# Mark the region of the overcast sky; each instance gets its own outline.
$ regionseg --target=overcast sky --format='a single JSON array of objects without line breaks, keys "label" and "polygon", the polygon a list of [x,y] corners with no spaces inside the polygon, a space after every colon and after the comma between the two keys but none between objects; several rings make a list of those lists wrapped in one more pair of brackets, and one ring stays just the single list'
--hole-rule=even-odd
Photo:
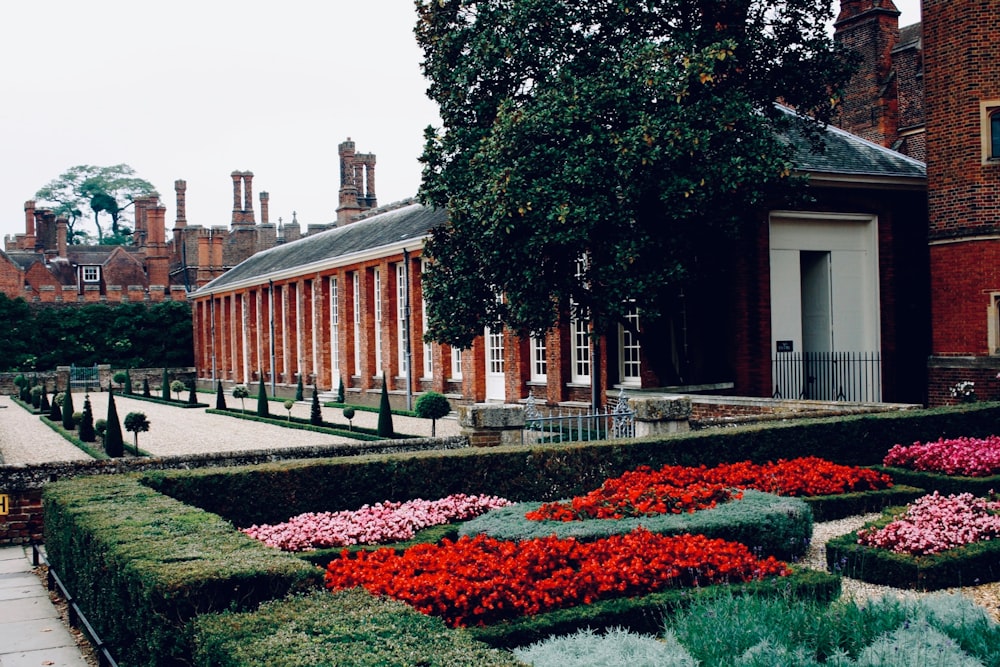
[{"label": "overcast sky", "polygon": [[[148,3],[131,0],[4,0],[0,16],[0,235],[24,232],[23,202],[70,166],[127,164],[158,189],[166,209],[168,233],[176,218],[174,180],[186,179],[188,224],[229,225],[233,203],[232,170],[253,171],[253,204],[259,220],[259,192],[268,191],[271,222],[290,221],[294,210],[301,225],[334,221],[339,181],[337,145],[350,136],[359,151],[377,154],[376,191],[380,205],[414,196],[419,186],[423,128],[438,124],[436,107],[425,95],[426,83],[419,70],[421,55],[412,34],[415,15],[412,0],[315,1],[213,0],[175,0],[169,3]],[[895,0],[904,26],[919,20],[919,0]]]}]

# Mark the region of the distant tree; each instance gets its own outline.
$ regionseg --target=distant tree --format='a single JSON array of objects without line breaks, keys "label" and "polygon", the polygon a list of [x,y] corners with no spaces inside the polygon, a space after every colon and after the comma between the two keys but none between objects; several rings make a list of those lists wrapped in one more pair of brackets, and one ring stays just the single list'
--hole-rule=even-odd
[{"label": "distant tree", "polygon": [[161,387],[162,397],[167,400],[171,399],[170,398],[170,393],[171,389],[170,384],[168,373],[166,368],[164,368],[162,374]]},{"label": "distant tree", "polygon": [[[135,199],[157,193],[151,183],[135,176],[135,171],[125,163],[106,167],[80,165],[72,167],[37,191],[34,196],[39,206],[49,206],[58,217],[66,217],[68,224],[68,235],[70,242],[79,241],[83,231],[77,227],[77,223],[84,215],[83,211],[89,208],[93,213],[93,219],[97,232],[98,242],[103,242],[106,235],[120,242],[127,241],[132,231],[122,224],[126,210],[134,205]],[[101,213],[110,216],[110,226],[106,231],[100,220]]]},{"label": "distant tree", "polygon": [[74,410],[71,388],[68,388],[64,395],[62,408],[63,426],[66,430],[73,430],[75,426],[73,414]]},{"label": "distant tree", "polygon": [[298,372],[298,379],[296,391],[295,396],[295,401],[302,401],[303,399],[304,388],[303,383],[302,374]]},{"label": "distant tree", "polygon": [[344,385],[342,377],[338,377],[339,382],[338,389],[336,397],[336,402],[342,404],[345,402],[345,392]]},{"label": "distant tree", "polygon": [[96,439],[96,434],[94,426],[94,421],[92,408],[89,394],[85,394],[85,398],[79,428],[78,436],[82,442],[94,442]]},{"label": "distant tree", "polygon": [[310,424],[318,426],[323,424],[321,407],[318,396],[318,392],[316,386],[314,385],[312,392],[310,414]]},{"label": "distant tree", "polygon": [[217,382],[216,402],[215,409],[220,410],[226,410],[227,408],[222,384],[221,380]]},{"label": "distant tree", "polygon": [[245,398],[249,397],[249,391],[246,385],[238,384],[232,388],[232,396],[241,401],[241,411],[245,412]]},{"label": "distant tree", "polygon": [[147,432],[150,427],[150,423],[146,415],[141,412],[129,412],[124,419],[124,426],[126,430],[133,433],[134,437],[134,444],[135,452],[138,456],[138,434],[141,432]]},{"label": "distant tree", "polygon": [[118,416],[113,393],[109,386],[108,409],[106,423],[106,431],[104,439],[104,448],[108,456],[115,457],[121,457],[124,453],[124,449],[123,438],[120,421]]},{"label": "distant tree", "polygon": [[261,374],[259,385],[257,401],[257,415],[263,417],[268,417],[270,416],[266,391],[263,378],[263,374]]},{"label": "distant tree", "polygon": [[415,411],[418,417],[432,420],[432,437],[436,436],[436,420],[445,416],[451,411],[451,407],[446,397],[439,393],[430,390],[419,397],[415,405]]},{"label": "distant tree", "polygon": [[119,385],[120,389],[124,390],[125,383],[128,379],[128,374],[124,371],[118,371],[113,374],[112,378],[115,383]]},{"label": "distant tree", "polygon": [[387,383],[385,371],[383,372],[382,389],[378,416],[377,433],[378,437],[391,438],[394,433],[391,408],[388,395]]}]

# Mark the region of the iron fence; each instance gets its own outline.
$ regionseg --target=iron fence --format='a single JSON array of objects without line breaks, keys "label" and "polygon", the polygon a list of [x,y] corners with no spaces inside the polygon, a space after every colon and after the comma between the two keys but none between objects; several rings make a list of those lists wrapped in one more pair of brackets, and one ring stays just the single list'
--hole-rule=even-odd
[{"label": "iron fence", "polygon": [[627,399],[623,390],[614,404],[597,410],[586,411],[561,408],[543,411],[536,403],[532,394],[527,398],[525,408],[525,424],[522,434],[522,442],[527,444],[561,442],[573,442],[635,437],[635,414],[628,408]]},{"label": "iron fence", "polygon": [[96,389],[100,387],[99,372],[97,364],[91,367],[79,367],[71,364],[70,369],[70,386],[77,389],[81,388],[85,390]]},{"label": "iron fence", "polygon": [[835,352],[778,352],[772,360],[772,378],[775,388],[773,398],[861,402],[882,402],[881,379],[882,375],[881,358],[878,352]]}]

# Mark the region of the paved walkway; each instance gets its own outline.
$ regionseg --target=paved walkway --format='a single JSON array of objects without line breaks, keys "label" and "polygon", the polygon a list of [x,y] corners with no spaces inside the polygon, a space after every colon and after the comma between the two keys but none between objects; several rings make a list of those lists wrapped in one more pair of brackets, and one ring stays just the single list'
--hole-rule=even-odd
[{"label": "paved walkway", "polygon": [[60,667],[87,667],[88,663],[50,600],[45,584],[32,570],[29,547],[10,546],[0,548],[0,667],[34,667],[45,665]]}]

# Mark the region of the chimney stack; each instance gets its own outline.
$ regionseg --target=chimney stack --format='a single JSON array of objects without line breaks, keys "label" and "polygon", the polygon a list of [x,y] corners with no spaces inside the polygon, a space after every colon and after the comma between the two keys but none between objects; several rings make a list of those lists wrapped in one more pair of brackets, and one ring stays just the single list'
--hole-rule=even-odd
[{"label": "chimney stack", "polygon": [[374,171],[376,159],[374,154],[358,154],[355,150],[355,143],[349,138],[338,146],[340,161],[340,177],[339,204],[337,210],[337,224],[342,225],[353,221],[359,213],[378,206],[375,191]]},{"label": "chimney stack", "polygon": [[242,173],[239,171],[233,171],[231,175],[233,182],[233,199],[232,224],[238,224],[243,222],[241,205],[242,205],[241,189],[242,183]]},{"label": "chimney stack", "polygon": [[242,173],[244,185],[244,199],[243,222],[250,224],[255,224],[255,218],[253,206],[252,191],[252,186],[253,172],[247,171]]},{"label": "chimney stack", "polygon": [[182,228],[186,227],[186,181],[181,179],[175,180],[176,213],[175,228]]},{"label": "chimney stack", "polygon": [[67,256],[67,243],[68,221],[65,217],[56,218],[56,233],[57,257],[65,259]]},{"label": "chimney stack", "polygon": [[261,210],[261,224],[269,224],[269,192],[263,191],[259,194]]}]

